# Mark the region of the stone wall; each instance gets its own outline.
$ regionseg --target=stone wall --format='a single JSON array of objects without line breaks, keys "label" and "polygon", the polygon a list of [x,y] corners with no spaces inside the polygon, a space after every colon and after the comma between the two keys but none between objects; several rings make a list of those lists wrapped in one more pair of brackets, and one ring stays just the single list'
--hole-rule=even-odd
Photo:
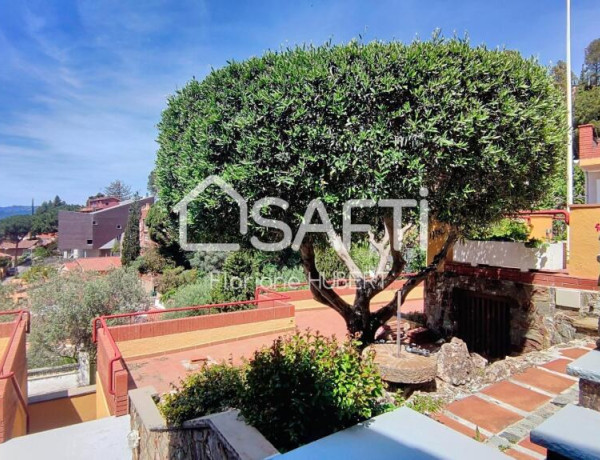
[{"label": "stone wall", "polygon": [[430,328],[442,336],[451,336],[456,330],[452,299],[454,289],[462,289],[479,293],[503,297],[511,299],[510,343],[513,352],[525,352],[543,349],[555,344],[575,339],[575,329],[572,325],[572,318],[556,308],[555,301],[555,286],[535,285],[504,279],[491,279],[487,277],[462,274],[451,271],[431,273],[426,281],[425,296],[425,310]]},{"label": "stone wall", "polygon": [[152,398],[155,391],[151,386],[130,391],[130,404],[131,430],[129,438],[134,460],[163,460],[167,459],[218,460],[224,459],[241,460],[259,460],[279,453],[256,429],[245,424],[239,417],[238,411],[232,410],[188,421],[180,427],[167,426]]}]

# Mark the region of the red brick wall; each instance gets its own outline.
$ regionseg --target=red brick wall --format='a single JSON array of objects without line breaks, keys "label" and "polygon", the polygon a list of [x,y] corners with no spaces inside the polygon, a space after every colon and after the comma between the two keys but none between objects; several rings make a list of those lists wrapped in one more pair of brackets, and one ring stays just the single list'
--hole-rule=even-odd
[{"label": "red brick wall", "polygon": [[[4,373],[7,374],[11,372],[15,373],[16,380],[27,403],[27,372],[26,349],[26,320],[24,319],[18,323],[18,329],[11,347],[8,349],[8,353],[4,368]],[[13,437],[13,427],[17,410],[21,404],[14,386],[12,379],[0,379],[0,442],[3,442]],[[0,337],[7,337],[11,335],[12,330],[15,326],[15,322],[1,324]]]},{"label": "red brick wall", "polygon": [[467,264],[453,263],[446,262],[445,269],[448,272],[453,272],[462,275],[467,275],[489,279],[506,280],[527,284],[580,289],[585,290],[599,290],[597,279],[582,278],[566,275],[552,273],[538,272],[522,272],[518,269],[490,267],[473,267]]},{"label": "red brick wall", "polygon": [[277,306],[271,308],[247,310],[225,313],[207,315],[168,320],[158,321],[129,325],[109,327],[115,341],[121,341],[160,336],[171,334],[223,327],[255,322],[286,318],[294,316],[294,307],[279,301],[275,301]]},{"label": "red brick wall", "polygon": [[594,129],[593,125],[583,125],[579,127],[579,158],[582,159],[592,158],[596,158],[600,157],[600,145],[597,139],[594,134]]}]

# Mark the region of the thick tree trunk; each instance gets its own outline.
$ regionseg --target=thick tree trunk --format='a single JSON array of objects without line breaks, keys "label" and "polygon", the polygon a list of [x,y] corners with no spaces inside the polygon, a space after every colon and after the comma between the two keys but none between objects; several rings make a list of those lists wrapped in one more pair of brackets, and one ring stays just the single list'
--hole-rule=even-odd
[{"label": "thick tree trunk", "polygon": [[304,242],[300,248],[300,253],[304,270],[308,280],[310,289],[314,299],[338,312],[344,318],[349,334],[361,342],[361,347],[365,347],[375,341],[377,331],[397,313],[397,296],[400,291],[402,300],[431,272],[435,270],[444,260],[449,250],[457,239],[456,233],[451,232],[441,250],[434,258],[432,263],[415,275],[410,277],[389,303],[375,312],[370,312],[370,304],[373,297],[388,287],[394,281],[398,279],[404,267],[405,263],[398,251],[392,250],[392,268],[384,277],[381,273],[372,280],[356,279],[356,293],[353,305],[349,304],[338,295],[333,288],[321,275],[315,265],[315,258],[313,245],[311,241]]}]

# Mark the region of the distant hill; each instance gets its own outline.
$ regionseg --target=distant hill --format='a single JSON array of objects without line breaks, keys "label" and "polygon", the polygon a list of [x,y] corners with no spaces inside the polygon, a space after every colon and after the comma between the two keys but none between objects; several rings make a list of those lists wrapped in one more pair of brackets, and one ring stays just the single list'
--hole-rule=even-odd
[{"label": "distant hill", "polygon": [[19,215],[25,215],[31,213],[31,206],[18,206],[13,206],[0,207],[0,219],[2,219],[10,216]]}]

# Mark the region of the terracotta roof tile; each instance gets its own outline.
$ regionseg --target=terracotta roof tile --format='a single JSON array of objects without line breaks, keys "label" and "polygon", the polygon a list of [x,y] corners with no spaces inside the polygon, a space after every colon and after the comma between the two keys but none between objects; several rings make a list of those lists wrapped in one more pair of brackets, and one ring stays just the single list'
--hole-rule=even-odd
[{"label": "terracotta roof tile", "polygon": [[89,258],[80,258],[67,263],[64,266],[65,270],[80,270],[86,272],[92,271],[105,272],[122,266],[121,263],[120,257],[93,257]]}]

